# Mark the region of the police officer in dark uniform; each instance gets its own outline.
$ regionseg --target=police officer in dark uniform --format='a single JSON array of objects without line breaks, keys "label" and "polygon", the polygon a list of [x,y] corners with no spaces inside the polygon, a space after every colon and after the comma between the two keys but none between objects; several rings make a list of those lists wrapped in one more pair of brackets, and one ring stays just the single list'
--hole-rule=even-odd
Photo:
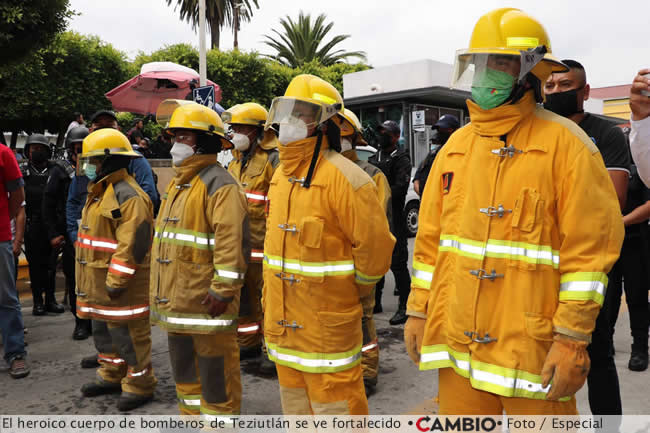
[{"label": "police officer in dark uniform", "polygon": [[75,271],[75,264],[74,259],[75,253],[74,244],[67,233],[66,210],[66,205],[70,183],[75,174],[77,155],[81,150],[83,140],[89,133],[88,129],[82,125],[71,129],[66,136],[66,142],[67,160],[56,160],[52,162],[43,200],[43,217],[48,230],[48,238],[55,255],[62,250],[63,256],[63,268],[70,309],[75,318],[76,322],[72,337],[76,340],[82,340],[89,337],[91,330],[91,321],[78,318],[76,314]]},{"label": "police officer in dark uniform", "polygon": [[631,371],[645,371],[648,366],[648,343],[650,320],[650,314],[648,310],[648,288],[650,284],[650,273],[648,266],[650,259],[648,240],[649,231],[648,222],[650,215],[650,190],[643,184],[636,171],[636,167],[632,165],[632,173],[629,184],[626,205],[623,211],[623,219],[625,227],[625,237],[620,256],[609,275],[609,281],[608,292],[611,291],[612,301],[609,320],[613,336],[616,321],[620,307],[622,293],[624,288],[629,313],[631,333],[633,338],[633,342],[628,367]]},{"label": "police officer in dark uniform", "polygon": [[[378,127],[380,148],[378,152],[370,157],[368,162],[382,170],[388,181],[391,188],[392,200],[392,220],[391,231],[396,238],[396,242],[393,252],[391,268],[395,278],[397,291],[399,295],[399,303],[397,313],[388,321],[392,325],[403,324],[407,321],[406,306],[410,290],[411,281],[408,269],[408,254],[406,224],[404,217],[405,200],[410,181],[411,167],[410,158],[407,151],[397,146],[400,135],[399,125],[394,121],[388,120]],[[375,312],[382,312],[381,297],[385,281],[383,277],[376,286],[375,299]]]},{"label": "police officer in dark uniform", "polygon": [[33,299],[33,315],[37,316],[44,315],[48,312],[60,314],[64,312],[64,307],[56,302],[55,295],[55,284],[56,262],[52,260],[53,253],[48,234],[48,228],[43,217],[42,208],[43,197],[51,166],[48,160],[51,156],[51,151],[48,140],[41,134],[33,134],[28,137],[25,147],[25,154],[28,160],[20,166],[25,184],[26,208],[25,251],[29,266],[29,270]]}]

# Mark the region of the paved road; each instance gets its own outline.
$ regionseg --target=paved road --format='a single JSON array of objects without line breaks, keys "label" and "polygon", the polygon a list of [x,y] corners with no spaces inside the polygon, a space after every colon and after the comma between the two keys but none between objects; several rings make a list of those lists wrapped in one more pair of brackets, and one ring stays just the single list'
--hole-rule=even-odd
[{"label": "paved road", "polygon": [[[37,317],[31,316],[31,301],[24,299],[25,322],[29,331],[27,336],[29,359],[32,372],[27,379],[13,380],[7,373],[0,373],[0,414],[117,414],[115,395],[83,399],[79,391],[81,386],[94,378],[94,371],[79,368],[80,359],[95,352],[91,340],[75,341],[70,338],[75,323],[70,313]],[[402,343],[403,326],[391,327],[387,322],[396,308],[397,301],[393,294],[394,280],[389,272],[384,295],[384,313],[376,316],[381,351],[380,360],[380,375],[377,393],[369,398],[370,412],[376,414],[404,414],[422,406],[423,402],[435,396],[437,392],[437,374],[433,372],[419,372],[407,356]],[[616,357],[625,414],[650,414],[650,372],[635,373],[627,370],[631,341],[627,311],[622,311],[617,324],[616,341]],[[166,337],[160,329],[154,327],[152,362],[159,381],[154,401],[136,412],[142,414],[177,414],[175,390],[170,370]],[[246,361],[242,365],[243,399],[242,414],[277,414],[281,412],[277,381],[257,376],[255,364]],[[578,393],[578,405],[581,413],[588,414],[589,410],[585,388]],[[430,403],[423,407],[433,407]]]}]

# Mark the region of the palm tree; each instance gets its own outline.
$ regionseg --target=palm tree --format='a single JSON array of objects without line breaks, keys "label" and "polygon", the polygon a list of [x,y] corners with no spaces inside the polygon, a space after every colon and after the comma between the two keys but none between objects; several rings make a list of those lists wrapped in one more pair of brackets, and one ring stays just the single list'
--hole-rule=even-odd
[{"label": "palm tree", "polygon": [[[258,0],[206,0],[206,22],[210,29],[212,49],[219,49],[221,27],[225,25],[232,27],[234,31],[242,21],[249,22],[253,14],[253,10],[252,5],[259,9]],[[175,9],[180,8],[180,18],[192,23],[193,27],[196,28],[199,22],[199,4],[198,0],[165,0],[168,6],[175,2]]]},{"label": "palm tree", "polygon": [[295,68],[316,59],[325,67],[345,60],[352,57],[366,60],[366,53],[362,51],[346,51],[341,49],[332,51],[335,46],[350,37],[350,35],[336,35],[328,42],[321,46],[324,39],[333,26],[333,22],[325,24],[326,15],[321,13],[312,24],[311,15],[300,11],[297,23],[288,16],[279,20],[284,30],[283,34],[274,29],[272,30],[280,39],[265,35],[267,40],[263,42],[278,53],[267,56],[285,65]]}]

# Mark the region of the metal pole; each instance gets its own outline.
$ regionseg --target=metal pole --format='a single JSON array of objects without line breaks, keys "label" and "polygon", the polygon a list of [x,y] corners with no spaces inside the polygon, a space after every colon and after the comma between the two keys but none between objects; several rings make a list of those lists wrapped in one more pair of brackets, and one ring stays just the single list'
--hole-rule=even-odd
[{"label": "metal pole", "polygon": [[205,17],[206,11],[205,0],[199,0],[199,64],[200,86],[206,86],[206,58],[205,35]]}]

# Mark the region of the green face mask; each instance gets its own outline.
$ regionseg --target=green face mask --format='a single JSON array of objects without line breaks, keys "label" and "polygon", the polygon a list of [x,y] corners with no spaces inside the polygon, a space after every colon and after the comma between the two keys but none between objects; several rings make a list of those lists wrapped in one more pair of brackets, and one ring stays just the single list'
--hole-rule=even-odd
[{"label": "green face mask", "polygon": [[515,82],[515,78],[506,72],[499,71],[494,69],[486,68],[483,72],[474,76],[472,88],[472,98],[482,109],[487,110],[497,107],[507,100],[511,93]]}]

